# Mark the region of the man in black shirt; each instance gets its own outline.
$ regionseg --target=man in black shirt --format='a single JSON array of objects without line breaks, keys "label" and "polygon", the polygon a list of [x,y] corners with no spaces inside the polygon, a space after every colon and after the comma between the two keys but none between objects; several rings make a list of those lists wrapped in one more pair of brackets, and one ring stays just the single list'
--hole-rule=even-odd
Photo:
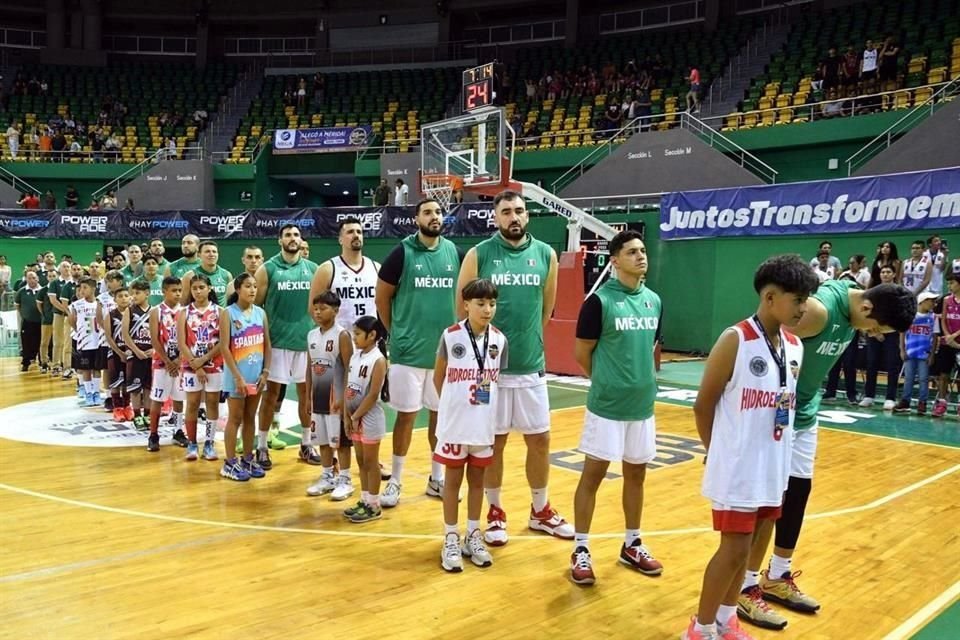
[{"label": "man in black shirt", "polygon": [[821,60],[819,72],[822,82],[822,90],[825,94],[832,88],[839,86],[839,79],[841,59],[837,52],[835,47],[830,47],[827,56]]},{"label": "man in black shirt", "polygon": [[67,189],[65,195],[65,204],[68,209],[73,209],[77,208],[79,200],[79,194],[73,184],[67,186]]}]

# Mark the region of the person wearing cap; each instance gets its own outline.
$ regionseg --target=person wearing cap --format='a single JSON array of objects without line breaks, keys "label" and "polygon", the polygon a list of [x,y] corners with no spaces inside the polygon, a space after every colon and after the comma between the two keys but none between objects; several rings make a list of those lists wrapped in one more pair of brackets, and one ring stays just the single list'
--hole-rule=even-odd
[{"label": "person wearing cap", "polygon": [[917,408],[917,415],[926,415],[929,386],[929,367],[933,363],[937,337],[935,331],[936,316],[933,312],[934,304],[938,296],[930,291],[923,291],[918,296],[918,306],[916,316],[908,331],[900,335],[900,356],[904,363],[904,386],[903,395],[894,409],[895,413],[910,413],[915,378],[919,378],[919,388]]}]

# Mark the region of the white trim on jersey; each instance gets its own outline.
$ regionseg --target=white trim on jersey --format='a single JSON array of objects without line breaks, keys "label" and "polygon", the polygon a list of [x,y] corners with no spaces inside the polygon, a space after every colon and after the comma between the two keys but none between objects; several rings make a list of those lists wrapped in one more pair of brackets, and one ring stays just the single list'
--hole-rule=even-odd
[{"label": "white trim on jersey", "polygon": [[916,295],[920,293],[919,288],[923,280],[930,265],[929,255],[925,252],[915,264],[912,259],[908,259],[903,262],[903,285]]}]

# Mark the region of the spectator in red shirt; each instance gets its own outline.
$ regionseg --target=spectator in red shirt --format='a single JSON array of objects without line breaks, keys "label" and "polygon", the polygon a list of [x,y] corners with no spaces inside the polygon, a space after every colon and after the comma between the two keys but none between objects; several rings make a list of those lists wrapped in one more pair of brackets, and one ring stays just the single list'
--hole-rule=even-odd
[{"label": "spectator in red shirt", "polygon": [[40,209],[40,198],[35,194],[25,192],[17,203],[19,205],[24,209]]},{"label": "spectator in red shirt", "polygon": [[698,69],[691,65],[688,70],[688,79],[690,83],[690,88],[686,96],[687,112],[695,113],[699,112],[699,107],[700,99],[699,95],[700,89],[700,75]]}]

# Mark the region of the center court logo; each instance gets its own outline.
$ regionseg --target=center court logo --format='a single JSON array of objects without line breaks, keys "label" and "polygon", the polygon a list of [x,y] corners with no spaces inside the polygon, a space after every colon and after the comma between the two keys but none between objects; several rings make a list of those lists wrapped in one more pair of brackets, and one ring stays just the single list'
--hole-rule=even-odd
[{"label": "center court logo", "polygon": [[[87,409],[78,407],[74,396],[31,402],[17,405],[0,410],[0,438],[44,445],[87,447],[146,447],[147,433],[135,431],[131,424],[114,421],[110,415],[99,409]],[[171,444],[174,429],[166,425],[166,418],[162,418],[159,432],[162,444]]]}]

